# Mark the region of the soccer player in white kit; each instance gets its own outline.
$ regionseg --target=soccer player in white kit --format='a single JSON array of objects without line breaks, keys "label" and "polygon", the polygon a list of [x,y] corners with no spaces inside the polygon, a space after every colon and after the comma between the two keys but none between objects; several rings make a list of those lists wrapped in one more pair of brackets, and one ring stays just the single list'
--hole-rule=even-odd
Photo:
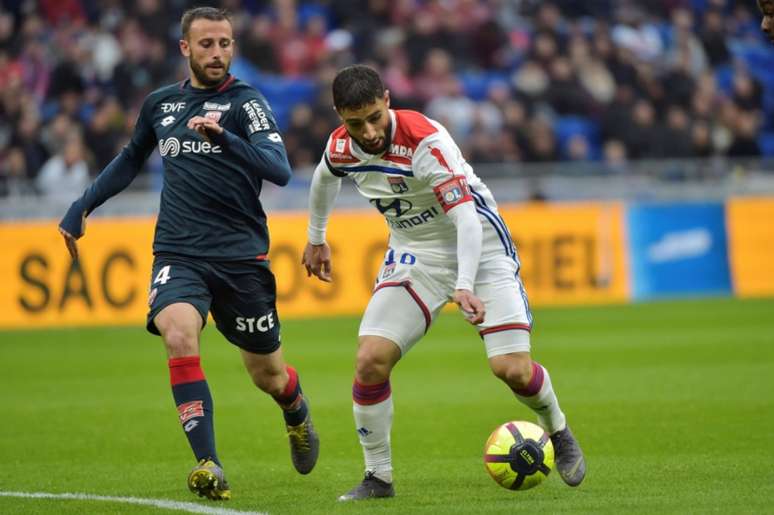
[{"label": "soccer player in white kit", "polygon": [[344,177],[353,180],[359,192],[384,215],[390,229],[389,247],[372,295],[361,322],[353,394],[354,421],[365,458],[365,478],[339,501],[394,496],[390,440],[393,404],[389,379],[392,368],[424,335],[447,302],[455,302],[483,339],[492,372],[509,386],[517,398],[535,412],[539,423],[549,434],[555,448],[557,469],[567,485],[578,486],[586,474],[583,454],[567,424],[545,368],[530,359],[531,315],[519,273],[519,262],[514,244],[489,189],[475,174],[446,130],[438,123],[415,111],[389,109],[390,99],[377,72],[367,66],[357,65],[341,69],[333,83],[334,107],[344,123],[329,138],[324,154],[314,173],[310,194],[310,217],[303,261],[308,274],[327,282],[331,281],[330,247],[325,242],[326,224]]}]

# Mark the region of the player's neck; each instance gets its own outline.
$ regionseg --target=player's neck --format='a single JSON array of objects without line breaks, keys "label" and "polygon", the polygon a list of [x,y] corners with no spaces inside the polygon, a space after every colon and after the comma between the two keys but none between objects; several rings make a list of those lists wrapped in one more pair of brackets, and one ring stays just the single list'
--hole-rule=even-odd
[{"label": "player's neck", "polygon": [[209,90],[216,89],[223,85],[227,81],[231,75],[227,72],[221,81],[216,84],[212,85],[206,85],[200,82],[192,72],[189,76],[189,83],[192,88],[199,90]]}]

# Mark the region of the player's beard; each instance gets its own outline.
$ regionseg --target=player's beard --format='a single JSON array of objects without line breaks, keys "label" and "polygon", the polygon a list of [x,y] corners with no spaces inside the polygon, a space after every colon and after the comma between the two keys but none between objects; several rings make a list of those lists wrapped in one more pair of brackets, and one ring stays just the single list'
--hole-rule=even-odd
[{"label": "player's beard", "polygon": [[220,62],[223,66],[223,75],[216,79],[211,79],[207,74],[206,66],[201,66],[196,62],[194,60],[192,55],[189,59],[189,67],[199,83],[208,88],[218,86],[228,74],[230,63]]},{"label": "player's beard", "polygon": [[385,129],[384,142],[379,148],[375,150],[368,146],[363,142],[356,138],[350,135],[358,144],[362,150],[369,154],[374,155],[379,155],[385,152],[389,148],[391,141],[392,125],[390,121]]}]

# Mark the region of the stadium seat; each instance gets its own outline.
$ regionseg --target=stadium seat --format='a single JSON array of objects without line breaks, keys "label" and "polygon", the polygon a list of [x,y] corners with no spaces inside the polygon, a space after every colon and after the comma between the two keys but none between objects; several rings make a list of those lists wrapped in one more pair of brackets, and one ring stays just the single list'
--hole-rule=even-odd
[{"label": "stadium seat", "polygon": [[486,99],[490,87],[497,82],[508,84],[508,77],[505,73],[497,72],[464,72],[456,75],[462,84],[465,95],[476,101],[480,101]]},{"label": "stadium seat", "polygon": [[758,144],[764,157],[770,157],[774,156],[774,132],[770,131],[760,133],[758,137]]},{"label": "stadium seat", "polygon": [[572,137],[576,135],[580,135],[584,137],[589,145],[590,157],[596,160],[601,155],[601,151],[599,137],[599,126],[595,121],[586,118],[573,116],[555,118],[553,128],[559,148],[563,156],[566,157],[568,153],[568,144]]}]

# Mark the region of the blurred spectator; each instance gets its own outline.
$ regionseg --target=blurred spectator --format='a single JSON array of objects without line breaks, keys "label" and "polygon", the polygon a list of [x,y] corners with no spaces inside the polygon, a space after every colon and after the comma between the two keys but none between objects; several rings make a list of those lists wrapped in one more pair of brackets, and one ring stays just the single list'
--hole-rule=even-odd
[{"label": "blurred spectator", "polygon": [[44,164],[39,173],[36,180],[37,189],[44,195],[51,196],[65,196],[72,197],[83,191],[89,183],[88,167],[85,159],[82,139],[78,133],[68,135],[61,151],[53,156]]},{"label": "blurred spectator", "polygon": [[756,114],[751,112],[742,110],[738,112],[735,126],[733,128],[733,140],[727,152],[728,157],[749,157],[760,156],[761,152],[757,140],[757,136],[758,122]]},{"label": "blurred spectator", "polygon": [[726,42],[727,36],[725,28],[724,15],[719,9],[709,9],[704,15],[704,26],[701,32],[701,40],[709,62],[712,67],[723,65],[728,63],[730,59],[730,53]]},{"label": "blurred spectator", "polygon": [[[380,68],[395,108],[420,109],[448,126],[471,162],[549,161],[561,158],[615,163],[643,158],[758,155],[762,121],[774,119],[774,49],[762,38],[752,3],[724,0],[663,0],[648,2],[625,0],[443,0],[308,0],[223,0],[218,4],[232,9],[239,52],[235,72],[262,90],[275,110],[293,166],[303,169],[315,164],[329,132],[341,122],[330,108],[330,82],[337,69],[358,60]],[[40,0],[7,2],[0,10],[0,159],[2,163],[2,192],[32,190],[17,186],[25,181],[34,185],[44,164],[63,158],[72,134],[83,133],[81,154],[94,161],[92,171],[98,173],[127,139],[144,96],[157,87],[179,79],[186,64],[179,61],[179,19],[182,9],[193,4],[187,0],[86,1],[80,0]],[[581,137],[555,133],[554,118],[575,117],[588,132]],[[617,163],[604,166],[624,170]]]},{"label": "blurred spectator", "polygon": [[681,106],[673,105],[668,108],[665,125],[662,129],[658,131],[659,149],[656,157],[667,158],[687,158],[693,156],[693,146],[690,128],[690,121],[687,113]]},{"label": "blurred spectator", "polygon": [[621,174],[626,172],[628,168],[628,157],[626,147],[622,141],[615,139],[610,139],[605,142],[603,146],[603,164],[604,170],[610,173]]}]

